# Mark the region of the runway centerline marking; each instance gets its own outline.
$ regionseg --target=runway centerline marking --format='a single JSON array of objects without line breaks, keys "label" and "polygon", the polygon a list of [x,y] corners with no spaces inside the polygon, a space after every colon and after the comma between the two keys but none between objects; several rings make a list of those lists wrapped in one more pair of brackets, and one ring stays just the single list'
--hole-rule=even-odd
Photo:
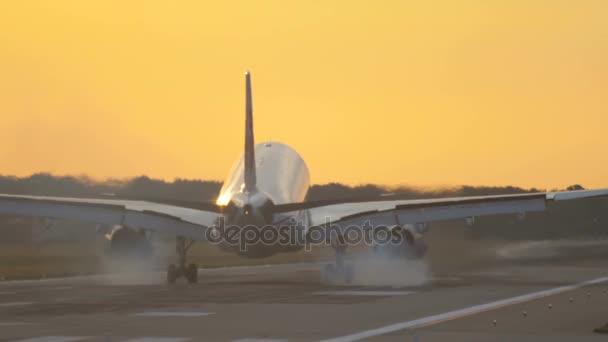
[{"label": "runway centerline marking", "polygon": [[169,311],[149,311],[135,314],[135,316],[144,317],[201,317],[211,315],[214,313],[212,312],[189,312]]},{"label": "runway centerline marking", "polygon": [[48,290],[70,290],[74,288],[71,286],[57,286],[55,287],[51,287],[45,288]]},{"label": "runway centerline marking", "polygon": [[172,337],[143,337],[141,338],[129,339],[122,342],[178,342],[187,341],[191,338]]},{"label": "runway centerline marking", "polygon": [[77,341],[89,338],[90,337],[78,336],[44,336],[42,337],[38,337],[19,340],[13,342],[68,342]]},{"label": "runway centerline marking", "polygon": [[0,327],[5,326],[18,326],[35,325],[40,325],[40,323],[24,322],[0,322]]},{"label": "runway centerline marking", "polygon": [[424,327],[476,314],[483,312],[533,300],[577,289],[586,286],[606,282],[608,281],[608,277],[603,277],[579,283],[531,293],[501,300],[446,312],[413,320],[393,324],[352,334],[324,340],[320,342],[348,342],[360,340],[401,330]]},{"label": "runway centerline marking", "polygon": [[284,339],[277,339],[257,338],[240,338],[242,339],[237,339],[230,341],[233,342],[285,342],[288,340]]},{"label": "runway centerline marking", "polygon": [[0,303],[0,307],[6,307],[17,306],[30,305],[35,303],[33,302],[9,302],[5,303]]},{"label": "runway centerline marking", "polygon": [[347,296],[401,296],[408,295],[416,293],[415,291],[388,291],[366,290],[340,290],[336,291],[320,291],[312,293],[315,295],[326,295]]}]

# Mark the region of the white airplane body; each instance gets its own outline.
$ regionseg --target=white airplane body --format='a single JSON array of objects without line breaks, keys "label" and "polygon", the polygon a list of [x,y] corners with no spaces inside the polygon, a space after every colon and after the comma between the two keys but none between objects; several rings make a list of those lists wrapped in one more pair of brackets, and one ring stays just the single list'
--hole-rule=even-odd
[{"label": "white airplane body", "polygon": [[296,227],[289,232],[305,238],[289,244],[255,242],[244,249],[238,244],[217,243],[222,247],[248,257],[265,257],[276,253],[300,250],[311,237],[313,231],[322,235],[320,239],[332,244],[336,251],[336,262],[328,271],[349,279],[352,273],[344,264],[342,257],[346,244],[344,238],[349,227],[367,227],[375,232],[378,227],[388,228],[389,233],[399,232],[399,243],[387,245],[391,249],[414,251],[419,257],[418,242],[424,233],[426,223],[459,218],[468,219],[478,216],[502,214],[518,214],[545,210],[547,202],[608,196],[608,189],[561,192],[411,200],[384,198],[335,201],[305,202],[310,182],[309,171],[302,157],[293,148],[278,142],[254,143],[253,124],[253,110],[250,73],[246,73],[246,109],[245,150],[241,158],[235,163],[221,189],[216,204],[202,209],[195,209],[150,202],[112,199],[90,199],[0,194],[0,214],[81,221],[110,226],[121,226],[111,236],[113,242],[126,236],[126,231],[139,231],[156,232],[176,237],[179,264],[168,268],[167,279],[171,283],[182,275],[192,282],[197,282],[196,264],[186,265],[186,255],[191,241],[203,241],[225,233],[217,227],[221,221],[227,226],[240,228],[253,227],[278,226],[288,223]]},{"label": "white airplane body", "polygon": [[[275,204],[282,204],[303,202],[307,194],[310,182],[309,172],[305,162],[297,152],[287,145],[277,142],[263,142],[255,145],[256,173],[256,185],[255,194],[263,194]],[[218,197],[217,204],[224,206],[236,201],[240,205],[244,205],[245,199],[240,197],[245,187],[244,176],[244,156],[236,162],[223,184]]]}]

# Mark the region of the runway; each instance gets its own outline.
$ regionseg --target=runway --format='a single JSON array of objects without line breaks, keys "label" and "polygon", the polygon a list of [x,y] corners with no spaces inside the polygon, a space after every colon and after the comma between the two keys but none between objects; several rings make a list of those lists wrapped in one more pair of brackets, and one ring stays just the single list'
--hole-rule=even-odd
[{"label": "runway", "polygon": [[325,285],[320,283],[319,264],[295,264],[199,270],[199,284],[189,285],[182,283],[172,286],[164,285],[162,272],[152,272],[135,276],[113,275],[27,281],[0,281],[0,340],[46,342],[89,341],[325,341],[343,342],[360,340],[393,341],[605,341],[606,335],[594,334],[591,330],[608,323],[608,261],[597,260],[502,264],[497,266],[433,274],[427,283],[414,286]]}]

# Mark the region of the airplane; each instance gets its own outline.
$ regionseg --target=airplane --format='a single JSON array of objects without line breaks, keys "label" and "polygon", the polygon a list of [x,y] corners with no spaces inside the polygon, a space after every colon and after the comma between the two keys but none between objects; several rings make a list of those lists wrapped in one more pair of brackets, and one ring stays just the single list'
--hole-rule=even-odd
[{"label": "airplane", "polygon": [[[255,144],[254,135],[251,73],[245,72],[245,141],[243,154],[235,163],[221,189],[216,203],[197,208],[139,200],[53,197],[0,194],[0,215],[7,215],[78,221],[114,228],[108,234],[113,246],[136,248],[146,237],[146,231],[175,237],[178,263],[169,265],[166,275],[168,283],[174,283],[183,276],[190,283],[198,282],[197,265],[186,261],[188,250],[195,241],[209,241],[224,249],[248,258],[259,258],[281,253],[301,250],[313,241],[328,243],[335,250],[335,262],[325,266],[322,273],[326,279],[338,279],[349,283],[353,278],[353,270],[344,260],[345,249],[352,243],[368,242],[376,249],[389,251],[392,256],[421,257],[425,250],[423,238],[429,222],[464,218],[469,223],[479,216],[505,214],[514,214],[520,217],[529,212],[544,211],[549,202],[608,196],[608,189],[529,193],[507,195],[406,200],[390,197],[316,201],[305,201],[310,183],[309,171],[303,158],[289,145],[272,141]],[[372,240],[360,239],[371,232]],[[256,240],[247,238],[247,234],[255,236]]]}]

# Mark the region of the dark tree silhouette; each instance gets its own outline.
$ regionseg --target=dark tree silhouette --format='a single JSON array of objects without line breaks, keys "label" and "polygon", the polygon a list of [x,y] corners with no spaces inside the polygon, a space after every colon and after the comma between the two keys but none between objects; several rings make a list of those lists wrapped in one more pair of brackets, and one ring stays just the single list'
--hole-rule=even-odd
[{"label": "dark tree silhouette", "polygon": [[578,184],[573,185],[569,186],[565,189],[568,191],[584,190],[586,189],[582,186]]},{"label": "dark tree silhouette", "polygon": [[[116,198],[181,202],[214,202],[223,183],[196,179],[186,179],[178,178],[170,182],[160,179],[155,179],[144,175],[130,179],[122,180],[110,179],[102,181],[96,181],[84,176],[57,176],[47,173],[39,173],[26,177],[0,176],[0,193],[36,195],[105,198],[109,196]],[[429,189],[406,186],[390,187],[372,184],[366,184],[351,186],[338,183],[312,185],[308,194],[307,201],[349,199],[350,198],[379,198],[388,194],[404,199],[464,196],[475,196],[535,192],[542,191],[534,188],[527,189],[511,186],[500,187],[484,186],[465,186],[451,188]],[[567,190],[578,190],[584,188],[578,184],[570,186]]]}]

